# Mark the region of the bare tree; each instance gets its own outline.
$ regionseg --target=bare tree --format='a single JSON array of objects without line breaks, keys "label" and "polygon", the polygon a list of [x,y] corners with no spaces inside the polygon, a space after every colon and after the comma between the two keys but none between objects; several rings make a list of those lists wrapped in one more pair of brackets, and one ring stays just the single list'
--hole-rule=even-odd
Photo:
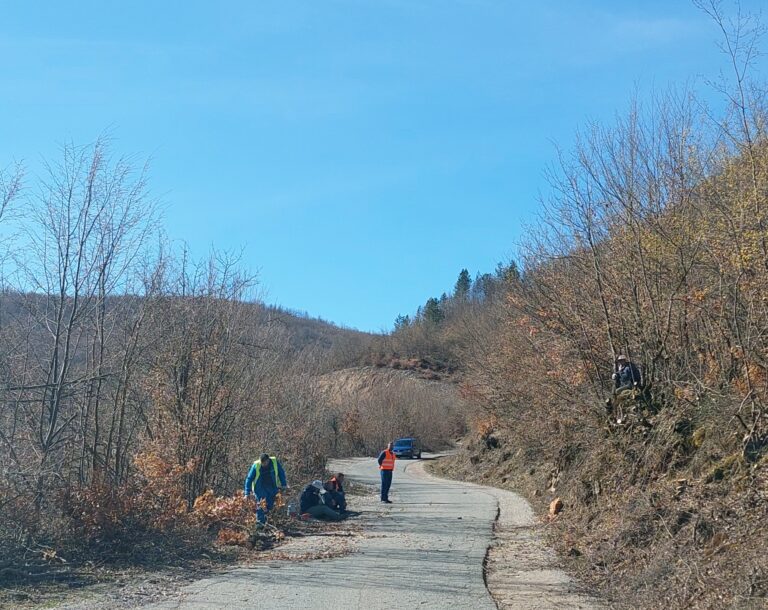
[{"label": "bare tree", "polygon": [[106,339],[110,329],[108,300],[126,287],[133,265],[153,227],[154,206],[147,196],[144,170],[136,171],[127,160],[110,158],[106,141],[100,139],[93,146],[79,147],[69,144],[63,147],[61,161],[47,165],[47,176],[36,193],[30,196],[23,238],[28,246],[24,254],[15,257],[15,263],[21,278],[20,288],[27,292],[25,325],[29,330],[29,342],[16,359],[15,405],[23,411],[22,421],[27,425],[25,439],[36,456],[35,462],[23,464],[24,470],[35,470],[36,505],[39,509],[50,479],[70,476],[66,454],[80,446],[79,474],[85,478],[85,453],[91,453],[90,467],[98,463],[94,450],[99,444],[99,420],[104,384],[111,374],[106,365]]}]

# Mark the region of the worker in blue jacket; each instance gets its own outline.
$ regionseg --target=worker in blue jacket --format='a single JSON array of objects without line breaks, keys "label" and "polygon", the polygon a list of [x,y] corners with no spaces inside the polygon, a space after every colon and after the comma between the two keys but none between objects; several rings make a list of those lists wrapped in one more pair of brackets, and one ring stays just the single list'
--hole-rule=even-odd
[{"label": "worker in blue jacket", "polygon": [[254,462],[247,475],[244,487],[244,496],[248,498],[252,492],[257,502],[256,514],[258,522],[262,524],[266,523],[266,513],[272,509],[278,492],[287,486],[285,471],[276,457],[263,453],[258,461]]}]

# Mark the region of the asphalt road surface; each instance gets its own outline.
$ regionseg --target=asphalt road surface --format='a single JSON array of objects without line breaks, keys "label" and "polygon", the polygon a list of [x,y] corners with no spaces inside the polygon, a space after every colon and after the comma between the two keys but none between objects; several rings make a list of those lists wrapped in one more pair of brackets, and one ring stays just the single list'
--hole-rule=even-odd
[{"label": "asphalt road surface", "polygon": [[[530,507],[518,496],[489,488],[436,478],[425,473],[421,461],[398,460],[390,494],[391,505],[377,504],[363,511],[366,532],[351,555],[330,559],[301,562],[276,561],[232,569],[186,586],[174,598],[148,607],[153,609],[262,608],[266,609],[321,608],[349,609],[438,608],[490,610],[498,608],[485,585],[483,567],[487,551],[492,542],[493,526],[499,512],[513,497],[527,512],[522,518],[531,521]],[[532,578],[527,578],[525,568],[517,565],[511,577],[500,581],[503,596],[498,607],[518,608],[587,608],[582,597],[573,595],[568,577],[554,568],[541,569],[541,552],[536,552],[538,562]],[[336,461],[333,467],[346,473],[349,479],[368,484],[378,484],[379,472],[373,458]],[[525,544],[541,547],[542,543],[526,534]],[[521,560],[525,553],[514,553]],[[355,509],[353,496],[351,510]]]}]

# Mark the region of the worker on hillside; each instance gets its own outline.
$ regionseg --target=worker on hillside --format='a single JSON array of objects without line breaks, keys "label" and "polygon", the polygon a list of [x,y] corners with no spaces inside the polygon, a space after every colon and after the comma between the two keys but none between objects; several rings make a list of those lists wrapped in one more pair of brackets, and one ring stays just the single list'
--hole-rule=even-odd
[{"label": "worker on hillside", "polygon": [[380,453],[377,460],[379,465],[381,477],[381,502],[392,504],[388,496],[392,481],[392,476],[395,465],[396,456],[392,450],[394,445],[390,442],[385,450]]},{"label": "worker on hillside", "polygon": [[324,488],[328,494],[331,505],[342,512],[346,512],[346,504],[345,493],[343,487],[344,477],[344,473],[338,473],[324,484]]},{"label": "worker on hillside", "polygon": [[262,453],[258,461],[254,462],[247,475],[244,487],[244,496],[248,498],[252,492],[255,497],[257,505],[256,513],[258,522],[262,524],[266,523],[266,513],[272,509],[277,495],[281,488],[287,487],[285,471],[277,458],[266,453]]},{"label": "worker on hillside", "polygon": [[614,394],[618,394],[625,391],[641,387],[641,375],[639,369],[624,355],[619,355],[616,359],[616,364],[615,371],[612,376],[615,387]]},{"label": "worker on hillside", "polygon": [[327,519],[337,521],[344,518],[340,511],[336,510],[329,505],[329,493],[324,488],[322,481],[315,480],[304,488],[300,497],[300,510],[301,514],[307,514],[319,519]]}]

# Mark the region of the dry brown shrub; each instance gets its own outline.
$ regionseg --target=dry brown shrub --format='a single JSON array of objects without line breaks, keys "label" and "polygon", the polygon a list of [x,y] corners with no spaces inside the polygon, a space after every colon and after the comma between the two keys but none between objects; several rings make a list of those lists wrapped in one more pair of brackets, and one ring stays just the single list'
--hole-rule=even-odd
[{"label": "dry brown shrub", "polygon": [[252,500],[244,497],[239,493],[232,496],[216,496],[212,490],[208,490],[196,499],[190,517],[193,522],[210,526],[225,523],[237,523],[243,525],[249,525],[255,523],[255,507]]},{"label": "dry brown shrub", "polygon": [[477,419],[474,425],[476,431],[480,438],[484,439],[490,436],[494,431],[498,425],[498,418],[493,415],[487,415],[487,416]]},{"label": "dry brown shrub", "polygon": [[132,533],[149,531],[164,532],[187,522],[187,505],[183,496],[182,477],[193,468],[192,464],[178,465],[162,455],[155,446],[138,454],[134,460],[136,472],[125,484],[115,485],[102,479],[96,479],[88,486],[71,490],[64,498],[65,510],[72,520],[74,528],[87,540],[98,540],[128,536]]},{"label": "dry brown shrub", "polygon": [[219,544],[231,546],[248,546],[249,542],[249,536],[247,532],[243,530],[228,528],[223,528],[218,533],[216,541]]}]

